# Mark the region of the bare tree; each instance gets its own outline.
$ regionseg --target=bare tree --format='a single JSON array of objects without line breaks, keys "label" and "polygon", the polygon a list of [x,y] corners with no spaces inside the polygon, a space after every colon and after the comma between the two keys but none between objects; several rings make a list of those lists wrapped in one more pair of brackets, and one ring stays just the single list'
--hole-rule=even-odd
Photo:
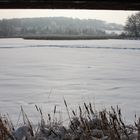
[{"label": "bare tree", "polygon": [[137,13],[132,15],[128,17],[126,24],[124,28],[127,34],[128,35],[134,37],[140,37],[140,12]]}]

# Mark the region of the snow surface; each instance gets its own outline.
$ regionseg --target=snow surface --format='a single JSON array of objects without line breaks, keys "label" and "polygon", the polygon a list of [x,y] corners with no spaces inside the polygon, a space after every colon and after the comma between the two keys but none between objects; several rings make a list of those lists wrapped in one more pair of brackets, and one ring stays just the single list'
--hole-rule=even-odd
[{"label": "snow surface", "polygon": [[8,113],[13,122],[17,122],[20,111],[21,104],[31,120],[34,121],[39,118],[39,114],[35,108],[35,104],[39,106],[43,111],[46,118],[48,113],[52,112],[55,105],[57,106],[57,114],[64,116],[63,120],[68,119],[63,101],[64,97],[68,104],[70,110],[76,108],[84,102],[88,103],[89,101],[93,103],[96,109],[102,109],[106,107],[108,108],[112,105],[114,106],[119,105],[122,109],[124,116],[128,121],[133,122],[135,113],[140,117],[140,41],[136,40],[72,40],[66,41],[34,40],[12,39],[0,39],[0,113],[4,114]]}]

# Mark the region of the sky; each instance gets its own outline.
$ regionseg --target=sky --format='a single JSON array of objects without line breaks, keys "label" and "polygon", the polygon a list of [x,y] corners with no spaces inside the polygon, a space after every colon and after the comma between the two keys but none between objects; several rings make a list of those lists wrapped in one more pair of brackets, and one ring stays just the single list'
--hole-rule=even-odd
[{"label": "sky", "polygon": [[83,19],[95,19],[104,20],[110,23],[116,23],[125,25],[126,20],[128,19],[126,18],[132,14],[136,13],[138,11],[125,11],[117,10],[119,11],[103,10],[56,10],[48,9],[50,10],[44,9],[19,9],[11,9],[13,10],[6,9],[2,10],[1,8],[0,13],[0,19],[2,19],[21,18],[42,17],[69,17]]}]

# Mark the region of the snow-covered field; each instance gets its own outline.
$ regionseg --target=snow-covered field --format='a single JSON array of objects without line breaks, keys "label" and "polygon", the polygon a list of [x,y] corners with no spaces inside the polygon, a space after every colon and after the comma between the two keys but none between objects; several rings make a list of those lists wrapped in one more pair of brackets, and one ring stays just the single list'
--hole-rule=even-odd
[{"label": "snow-covered field", "polygon": [[63,101],[63,97],[67,100],[70,110],[85,102],[91,102],[95,104],[95,108],[100,109],[107,107],[119,105],[122,109],[125,118],[129,121],[133,121],[135,113],[140,117],[140,41],[132,40],[78,40],[64,41],[34,40],[12,39],[0,39],[0,113],[4,114],[8,113],[12,120],[17,122],[20,111],[20,106],[22,105],[25,111],[33,121],[37,119],[39,115],[35,108],[35,104],[42,108],[44,115],[51,112],[56,104],[58,113],[67,118],[66,111]]}]

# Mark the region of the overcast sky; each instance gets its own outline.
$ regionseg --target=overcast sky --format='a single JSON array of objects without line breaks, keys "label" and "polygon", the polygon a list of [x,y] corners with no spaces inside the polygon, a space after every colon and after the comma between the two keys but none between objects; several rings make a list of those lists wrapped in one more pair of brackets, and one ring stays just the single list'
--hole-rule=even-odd
[{"label": "overcast sky", "polygon": [[97,19],[104,20],[108,22],[115,23],[123,24],[124,25],[128,16],[137,12],[138,11],[121,11],[97,10],[42,10],[44,9],[38,10],[20,10],[8,10],[4,9],[6,10],[0,10],[0,19],[6,18],[4,19],[15,18],[33,17],[56,17],[61,16],[66,17],[70,17],[84,19]]}]

